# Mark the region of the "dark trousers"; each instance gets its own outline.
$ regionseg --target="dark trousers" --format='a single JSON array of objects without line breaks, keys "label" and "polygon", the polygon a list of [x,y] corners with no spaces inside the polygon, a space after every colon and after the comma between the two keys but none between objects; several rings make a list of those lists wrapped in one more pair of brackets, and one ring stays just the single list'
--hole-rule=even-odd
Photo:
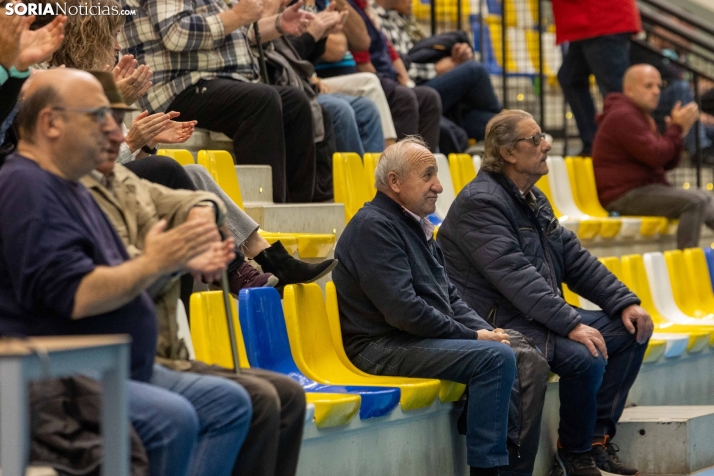
[{"label": "dark trousers", "polygon": [[402,140],[405,136],[420,134],[433,153],[439,145],[440,119],[442,113],[441,100],[438,93],[433,89],[425,86],[419,86],[412,88],[399,85],[396,81],[386,78],[380,78],[381,83],[390,109],[398,140]]},{"label": "dark trousers", "polygon": [[628,393],[638,374],[647,345],[637,343],[634,336],[627,331],[619,317],[611,318],[601,311],[588,311],[580,309],[582,323],[599,330],[605,340],[608,351],[608,361],[601,356],[594,357],[584,345],[561,336],[555,336],[554,351],[550,364],[551,370],[560,376],[559,388],[560,400],[560,423],[559,432],[560,442],[564,449],[575,452],[590,451],[593,439],[607,435],[614,437],[618,421],[623,411]]},{"label": "dark trousers", "polygon": [[482,64],[475,61],[468,61],[457,66],[447,73],[427,81],[424,85],[435,89],[440,95],[444,115],[455,121],[459,125],[467,131],[468,137],[483,140],[485,136],[485,129],[488,121],[502,110],[502,106],[493,89],[488,72]]},{"label": "dark trousers", "polygon": [[306,403],[304,391],[299,383],[284,375],[260,369],[242,369],[239,376],[232,370],[193,361],[190,372],[224,377],[236,382],[244,388],[250,396],[253,408],[252,418],[248,433],[239,453],[233,469],[233,476],[292,476],[296,473],[303,432]]},{"label": "dark trousers", "polygon": [[248,83],[230,79],[217,78],[210,80],[203,80],[182,92],[170,105],[169,110],[181,112],[180,120],[198,120],[198,127],[224,133],[232,138],[237,165],[268,165],[272,167],[273,198],[276,203],[293,202],[311,202],[314,194],[316,166],[314,135],[311,109],[307,96],[296,88],[284,86],[269,86],[257,83]]},{"label": "dark trousers", "polygon": [[140,178],[177,190],[182,189],[196,191],[197,188],[189,176],[180,164],[171,158],[162,156],[149,156],[123,164],[127,168]]},{"label": "dark trousers", "polygon": [[626,70],[630,66],[629,53],[629,40],[630,34],[616,34],[576,41],[570,43],[558,73],[558,80],[576,121],[585,152],[590,153],[595,133],[597,128],[595,120],[595,105],[590,94],[589,81],[590,74],[594,75],[602,95],[622,91],[622,79]]},{"label": "dark trousers", "polygon": [[351,359],[355,365],[365,372],[380,375],[446,379],[466,384],[469,392],[466,435],[467,447],[467,462],[469,466],[486,468],[506,465],[510,462],[507,446],[509,402],[512,388],[516,377],[516,358],[512,349],[504,344],[490,341],[422,338],[405,334],[386,336],[369,343],[365,349]]}]

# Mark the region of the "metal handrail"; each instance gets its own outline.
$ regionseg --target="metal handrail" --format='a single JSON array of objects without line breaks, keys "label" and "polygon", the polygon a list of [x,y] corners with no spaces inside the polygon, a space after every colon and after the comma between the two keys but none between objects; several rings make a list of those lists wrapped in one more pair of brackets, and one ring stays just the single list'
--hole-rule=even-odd
[{"label": "metal handrail", "polygon": [[714,36],[714,28],[709,24],[704,22],[698,17],[680,8],[659,0],[639,0],[639,3],[643,3],[654,7],[699,29],[713,36]]},{"label": "metal handrail", "polygon": [[[710,52],[714,52],[714,40],[711,40],[704,38],[696,32],[694,32],[683,27],[679,24],[655,12],[648,8],[640,8],[640,13],[642,20],[663,28],[669,32],[673,33],[694,44]],[[714,62],[714,58],[706,58],[713,62]]]},{"label": "metal handrail", "polygon": [[708,80],[714,82],[714,77],[702,72],[679,59],[673,59],[662,54],[659,50],[655,48],[645,41],[632,37],[630,39],[631,43],[634,43],[641,47],[646,49],[650,52],[655,54],[660,57],[667,60],[671,63],[676,65],[684,70]]}]

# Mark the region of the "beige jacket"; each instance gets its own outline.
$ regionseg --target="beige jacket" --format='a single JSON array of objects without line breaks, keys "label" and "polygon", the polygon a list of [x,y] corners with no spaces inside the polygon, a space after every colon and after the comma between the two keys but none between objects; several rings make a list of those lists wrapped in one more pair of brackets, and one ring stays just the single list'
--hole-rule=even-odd
[{"label": "beige jacket", "polygon": [[[226,214],[225,204],[214,194],[201,191],[175,190],[141,179],[123,165],[116,163],[111,187],[114,194],[89,174],[81,180],[114,226],[132,258],[141,254],[144,247],[144,239],[150,228],[161,219],[166,219],[168,229],[178,225],[185,221],[191,208],[204,201],[211,201],[217,205],[219,226]],[[178,279],[172,279],[163,289],[155,300],[156,311],[159,329],[157,347],[157,362],[178,370],[188,366],[188,362],[179,362],[188,358],[185,343],[177,337],[176,305],[180,294],[180,284]]]}]

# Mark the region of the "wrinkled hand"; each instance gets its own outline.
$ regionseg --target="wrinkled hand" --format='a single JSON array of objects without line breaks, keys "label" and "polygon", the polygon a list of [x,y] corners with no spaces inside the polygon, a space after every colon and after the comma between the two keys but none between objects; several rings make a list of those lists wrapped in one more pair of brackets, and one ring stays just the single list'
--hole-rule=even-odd
[{"label": "wrinkled hand", "polygon": [[457,64],[451,56],[442,58],[435,63],[435,68],[437,75],[441,75],[446,73],[452,70]]},{"label": "wrinkled hand", "polygon": [[483,340],[500,342],[510,346],[510,337],[503,329],[497,328],[492,331],[487,330],[483,329],[477,331],[478,340]]},{"label": "wrinkled hand", "polygon": [[146,65],[137,66],[138,62],[132,55],[124,55],[112,70],[116,84],[126,104],[131,105],[146,93],[153,83],[150,80],[153,73],[150,68]]},{"label": "wrinkled hand", "polygon": [[132,123],[126,136],[125,141],[129,147],[132,153],[137,150],[153,141],[155,137],[170,126],[172,114],[157,113],[148,116],[148,111],[144,111],[136,116]]},{"label": "wrinkled hand", "polygon": [[67,16],[59,15],[52,22],[34,31],[30,30],[30,26],[36,17],[32,16],[26,18],[20,41],[19,52],[15,62],[15,66],[18,70],[23,71],[27,70],[31,65],[43,62],[48,61],[51,56],[60,46],[64,37],[64,30],[67,20]]},{"label": "wrinkled hand", "polygon": [[251,24],[259,20],[263,14],[264,4],[263,0],[240,0],[233,6],[232,11],[241,19],[241,23],[245,25]]},{"label": "wrinkled hand", "polygon": [[[149,147],[154,148],[158,143],[171,144],[176,144],[186,142],[194,132],[197,121],[193,120],[194,121],[179,122],[171,120],[165,128],[148,143]],[[172,111],[168,113],[171,119],[178,117],[180,113]]]},{"label": "wrinkled hand", "polygon": [[332,29],[341,19],[341,13],[334,11],[334,6],[331,4],[327,9],[314,16],[314,17],[307,27],[307,31],[317,42],[326,36],[328,31]]},{"label": "wrinkled hand", "polygon": [[298,36],[305,32],[310,23],[316,16],[301,9],[303,2],[304,1],[300,0],[284,10],[280,15],[280,26],[286,35]]},{"label": "wrinkled hand", "polygon": [[19,15],[5,15],[5,11],[3,7],[0,11],[0,63],[4,68],[8,70],[15,65],[17,59],[20,52],[20,43],[27,19]]},{"label": "wrinkled hand", "polygon": [[459,64],[469,60],[473,58],[473,51],[468,43],[456,43],[452,48],[451,57],[455,64]]},{"label": "wrinkled hand", "polygon": [[227,266],[235,257],[235,246],[233,238],[231,236],[222,242],[213,243],[207,251],[190,260],[187,264],[187,271],[196,279],[201,280],[206,283],[213,283],[220,280],[223,272]]},{"label": "wrinkled hand", "polygon": [[605,359],[608,359],[607,348],[604,339],[598,330],[584,324],[580,323],[567,335],[569,339],[582,344],[585,345],[594,357],[598,357],[598,350]]},{"label": "wrinkled hand", "polygon": [[638,305],[631,305],[624,309],[621,317],[624,325],[630,334],[636,334],[636,341],[640,344],[644,344],[652,335],[654,328],[653,322],[647,311]]},{"label": "wrinkled hand", "polygon": [[220,237],[215,222],[200,219],[188,221],[166,232],[167,220],[161,220],[151,227],[145,238],[144,257],[152,263],[158,274],[169,274],[186,268],[188,262],[197,256],[209,250],[214,242],[220,242]]},{"label": "wrinkled hand", "polygon": [[682,137],[686,136],[691,128],[699,117],[699,110],[697,105],[695,102],[691,102],[685,106],[682,106],[680,101],[677,101],[670,113],[670,116],[665,117],[665,123],[667,127],[672,124],[678,124],[682,129]]},{"label": "wrinkled hand", "polygon": [[311,78],[311,80],[312,84],[316,86],[318,94],[327,94],[331,91],[328,85],[318,77],[316,75]]}]

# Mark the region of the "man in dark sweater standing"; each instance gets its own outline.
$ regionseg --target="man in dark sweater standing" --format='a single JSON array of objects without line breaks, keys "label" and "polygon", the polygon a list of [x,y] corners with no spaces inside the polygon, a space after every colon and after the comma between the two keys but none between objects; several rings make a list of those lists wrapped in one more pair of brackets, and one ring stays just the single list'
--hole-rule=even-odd
[{"label": "man in dark sweater standing", "polygon": [[[534,459],[537,449],[540,415],[548,373],[545,359],[517,333],[494,329],[462,301],[446,275],[443,254],[433,238],[433,225],[425,218],[435,210],[435,203],[442,188],[437,176],[436,160],[420,139],[408,138],[384,150],[375,173],[377,196],[352,218],[338,243],[335,254],[339,263],[333,274],[338,296],[342,333],[346,352],[355,365],[365,372],[381,375],[448,379],[468,385],[467,428],[467,459],[472,475],[497,475],[497,467],[509,464],[508,438],[516,450],[523,435],[522,448],[528,448]],[[515,352],[518,357],[518,376],[525,376],[528,384],[521,383],[520,401],[525,423],[513,435],[509,422],[509,400],[517,373]],[[532,460],[525,456],[516,462],[499,474],[528,474],[532,469]]]},{"label": "man in dark sweater standing", "polygon": [[666,216],[671,219],[679,219],[677,244],[680,249],[698,246],[702,222],[714,229],[714,204],[711,194],[698,190],[686,190],[671,186],[665,176],[665,171],[673,169],[679,164],[683,140],[697,119],[699,113],[696,103],[691,103],[684,106],[677,102],[666,120],[667,128],[663,135],[658,132],[655,122],[651,115],[656,109],[660,99],[661,81],[660,73],[652,66],[641,64],[628,69],[623,80],[624,93],[613,93],[606,97],[602,113],[597,117],[599,128],[593,145],[593,163],[599,198],[605,208],[623,215],[655,216]]}]

